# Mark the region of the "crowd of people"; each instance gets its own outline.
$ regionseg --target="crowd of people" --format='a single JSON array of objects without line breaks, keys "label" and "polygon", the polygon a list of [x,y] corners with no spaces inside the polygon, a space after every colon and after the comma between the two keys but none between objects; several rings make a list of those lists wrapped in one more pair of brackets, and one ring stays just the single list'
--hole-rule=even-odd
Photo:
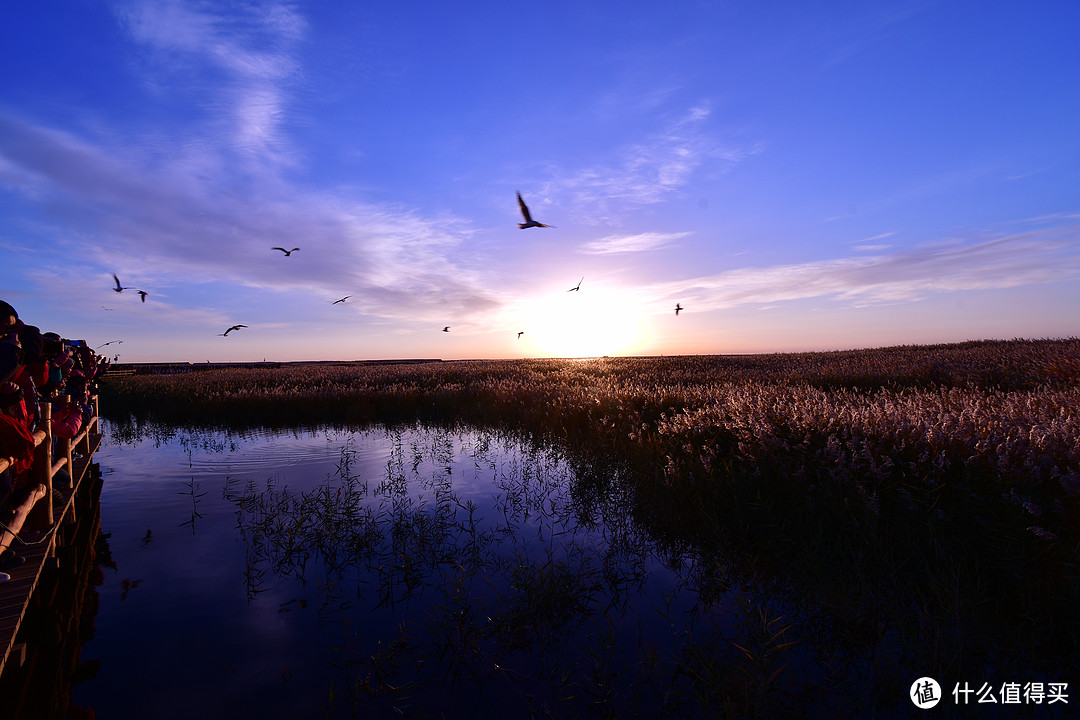
[{"label": "crowd of people", "polygon": [[[42,333],[38,327],[24,323],[13,306],[0,299],[0,459],[8,460],[8,466],[0,475],[0,520],[6,525],[23,496],[30,490],[33,483],[31,471],[35,446],[33,434],[44,422],[40,408],[43,403],[51,403],[51,433],[54,438],[74,438],[93,415],[90,398],[95,392],[95,380],[109,368],[109,360],[93,351],[84,341],[65,339],[52,332]],[[9,549],[0,556],[0,583],[11,578],[5,571],[24,561]]]}]

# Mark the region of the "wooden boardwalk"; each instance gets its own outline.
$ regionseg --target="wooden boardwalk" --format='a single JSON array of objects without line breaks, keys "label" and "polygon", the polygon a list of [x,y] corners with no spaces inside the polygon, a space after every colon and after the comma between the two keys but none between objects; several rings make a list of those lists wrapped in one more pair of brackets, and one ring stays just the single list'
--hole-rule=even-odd
[{"label": "wooden boardwalk", "polygon": [[[16,639],[43,574],[60,567],[60,560],[57,556],[57,536],[60,529],[75,522],[76,501],[81,491],[85,491],[94,452],[100,447],[101,437],[98,431],[97,400],[93,398],[94,416],[74,439],[58,439],[55,462],[52,455],[53,438],[46,430],[34,434],[37,447],[32,474],[41,483],[24,504],[23,511],[0,535],[0,548],[10,547],[17,555],[25,558],[25,562],[6,571],[12,579],[0,585],[0,677],[9,665],[18,666],[25,660],[27,647]],[[54,487],[53,482],[60,470],[66,470],[71,479],[71,487]],[[50,428],[49,404],[43,404],[42,427]],[[5,467],[7,460],[0,460]]]}]

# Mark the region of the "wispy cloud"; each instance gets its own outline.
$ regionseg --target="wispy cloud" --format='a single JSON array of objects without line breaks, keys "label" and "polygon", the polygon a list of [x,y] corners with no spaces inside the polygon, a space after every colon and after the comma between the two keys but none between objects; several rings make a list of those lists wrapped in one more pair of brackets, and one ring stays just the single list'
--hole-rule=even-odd
[{"label": "wispy cloud", "polygon": [[926,10],[926,3],[919,2],[902,4],[880,8],[872,5],[866,13],[856,13],[843,18],[838,18],[823,29],[819,26],[819,32],[807,33],[824,55],[823,67],[827,68],[844,63],[879,44],[891,33],[895,26]]},{"label": "wispy cloud", "polygon": [[[212,180],[190,175],[187,167],[154,167],[147,159],[120,148],[95,146],[69,133],[44,128],[0,111],[0,181],[33,197],[58,223],[78,227],[82,236],[76,243],[82,256],[92,257],[107,267],[139,272],[148,282],[226,282],[281,290],[304,289],[328,295],[340,292],[361,297],[370,313],[392,318],[442,317],[450,308],[461,314],[484,312],[496,303],[475,273],[449,259],[449,252],[470,235],[464,222],[450,218],[426,218],[406,209],[365,203],[343,191],[314,193],[289,186],[272,176],[264,183],[231,193]],[[272,246],[303,248],[285,263]]]},{"label": "wispy cloud", "polygon": [[853,249],[860,252],[880,252],[887,249],[891,246],[886,243],[874,242],[892,237],[896,232],[886,232],[863,239],[852,245]]},{"label": "wispy cloud", "polygon": [[1080,228],[1074,225],[1068,228],[1019,234],[978,242],[948,242],[891,254],[868,257],[846,258],[763,268],[745,268],[707,276],[649,286],[642,289],[642,295],[656,300],[692,302],[697,309],[720,309],[748,303],[768,303],[813,298],[832,297],[864,303],[879,302],[914,301],[936,292],[995,289],[1068,280],[1080,276]]},{"label": "wispy cloud", "polygon": [[661,129],[638,142],[623,146],[611,164],[591,166],[567,173],[548,183],[546,189],[550,193],[572,198],[577,207],[590,209],[594,221],[617,221],[617,208],[657,204],[688,183],[696,172],[707,166],[719,171],[725,171],[750,155],[760,151],[758,146],[727,145],[716,139],[707,126],[712,113],[709,104],[703,102],[666,121]]},{"label": "wispy cloud", "polygon": [[857,242],[863,244],[868,243],[872,243],[876,241],[885,239],[893,236],[897,233],[893,232],[886,232],[863,239]]},{"label": "wispy cloud", "polygon": [[[287,4],[278,2],[219,5],[178,0],[121,3],[115,11],[134,42],[151,50],[152,62],[146,70],[149,85],[166,85],[172,80],[202,99],[191,122],[157,128],[159,139],[118,138],[112,142],[42,125],[0,109],[0,183],[33,200],[58,227],[78,228],[80,256],[161,287],[198,283],[223,283],[284,291],[304,290],[331,298],[350,293],[367,314],[400,322],[484,313],[498,303],[473,270],[449,258],[471,232],[461,219],[423,216],[412,209],[368,202],[345,189],[310,189],[295,185],[284,172],[296,164],[285,123],[290,98],[286,89],[300,74],[293,52],[307,31],[306,21]],[[272,246],[303,248],[285,263]],[[167,304],[168,299],[155,292],[154,301]]]},{"label": "wispy cloud", "polygon": [[609,236],[587,243],[580,248],[579,252],[585,254],[616,254],[651,251],[659,249],[668,245],[677,240],[690,235],[689,231],[676,233],[643,233],[634,235],[622,236],[617,235]]},{"label": "wispy cloud", "polygon": [[1071,225],[1080,220],[1080,212],[1061,212],[1020,219],[1005,222],[1003,225],[1022,225],[1045,226],[1054,226]]},{"label": "wispy cloud", "polygon": [[291,154],[281,128],[287,109],[288,97],[284,86],[298,73],[298,64],[293,56],[296,44],[307,32],[307,22],[286,3],[274,2],[220,5],[172,0],[149,2],[137,0],[117,5],[116,14],[135,42],[150,49],[155,62],[148,83],[173,91],[175,87],[195,86],[189,89],[207,108],[219,110],[211,120],[219,130],[225,125],[233,147],[258,160],[282,164],[291,162]]}]

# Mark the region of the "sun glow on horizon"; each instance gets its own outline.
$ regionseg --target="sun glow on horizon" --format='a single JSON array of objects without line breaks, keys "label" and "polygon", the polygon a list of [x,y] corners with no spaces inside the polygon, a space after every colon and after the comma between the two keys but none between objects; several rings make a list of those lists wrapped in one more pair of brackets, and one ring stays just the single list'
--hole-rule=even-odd
[{"label": "sun glow on horizon", "polygon": [[528,314],[524,339],[531,354],[542,356],[574,358],[634,354],[645,344],[645,324],[633,301],[626,292],[611,288],[583,286],[579,292],[563,292],[558,296],[538,302]]}]

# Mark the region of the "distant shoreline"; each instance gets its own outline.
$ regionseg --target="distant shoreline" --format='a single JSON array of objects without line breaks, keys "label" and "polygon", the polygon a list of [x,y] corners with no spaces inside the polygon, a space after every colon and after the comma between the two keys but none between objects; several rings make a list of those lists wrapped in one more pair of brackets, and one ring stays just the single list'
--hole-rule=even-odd
[{"label": "distant shoreline", "polygon": [[870,346],[821,350],[791,350],[781,351],[639,355],[614,355],[571,357],[548,356],[503,358],[421,358],[353,359],[233,361],[212,362],[172,361],[122,362],[113,363],[112,368],[119,371],[153,372],[152,368],[162,369],[188,367],[193,370],[217,368],[244,368],[300,366],[312,365],[337,366],[389,365],[464,362],[505,362],[537,360],[585,360],[608,359],[642,360],[663,358],[784,357],[798,357],[865,352],[879,352],[901,350],[923,350],[958,349],[998,344],[1003,345],[1038,342],[1064,342],[1078,340],[1077,335],[1047,338],[1015,338],[1007,339],[995,338],[973,339],[961,341],[923,344],[918,343],[878,346]]}]

